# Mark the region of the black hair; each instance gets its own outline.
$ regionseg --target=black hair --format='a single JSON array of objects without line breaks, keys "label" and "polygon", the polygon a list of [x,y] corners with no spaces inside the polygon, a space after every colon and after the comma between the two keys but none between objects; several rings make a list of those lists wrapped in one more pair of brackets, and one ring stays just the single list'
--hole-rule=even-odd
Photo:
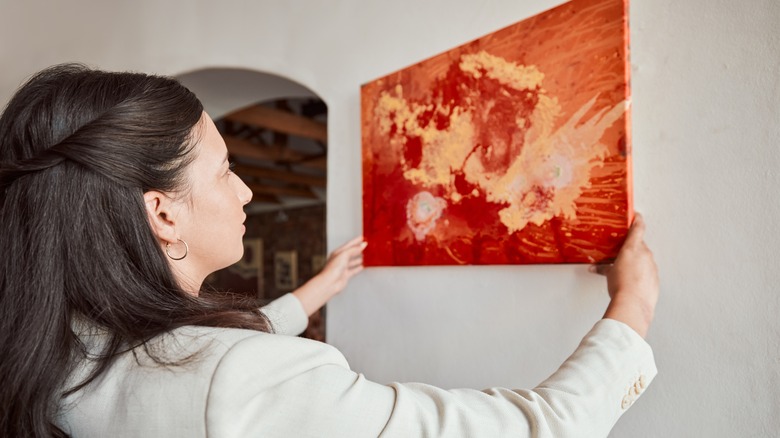
[{"label": "black hair", "polygon": [[[63,396],[80,389],[109,367],[114,356],[144,344],[153,337],[187,324],[272,331],[269,323],[254,301],[205,291],[198,296],[187,294],[177,282],[147,218],[142,195],[151,189],[173,194],[186,192],[187,184],[184,169],[191,163],[203,108],[197,97],[173,78],[136,73],[99,71],[75,63],[51,67],[30,78],[11,99],[0,118],[0,279],[0,372],[3,387],[0,393],[0,436],[67,436],[54,422]],[[77,318],[107,331],[111,336],[90,378],[72,388],[64,388],[66,379],[86,352],[73,327]]]}]

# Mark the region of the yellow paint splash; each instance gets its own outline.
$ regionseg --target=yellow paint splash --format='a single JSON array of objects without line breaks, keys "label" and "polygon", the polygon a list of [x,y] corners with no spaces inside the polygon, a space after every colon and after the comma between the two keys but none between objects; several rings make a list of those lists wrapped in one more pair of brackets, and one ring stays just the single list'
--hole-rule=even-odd
[{"label": "yellow paint splash", "polygon": [[459,66],[462,71],[470,74],[475,78],[479,79],[483,73],[489,78],[497,80],[500,83],[516,90],[522,90],[533,89],[540,86],[544,78],[544,74],[535,66],[526,66],[514,63],[488,53],[484,51],[473,54],[468,54],[461,57]]},{"label": "yellow paint splash", "polygon": [[[623,101],[611,108],[604,109],[589,119],[583,121],[583,117],[595,104],[595,97],[584,105],[550,136],[543,133],[525,144],[520,153],[504,175],[491,175],[498,178],[486,178],[488,174],[480,169],[480,163],[476,160],[467,164],[467,176],[474,175],[485,190],[489,201],[506,203],[510,205],[499,212],[500,220],[512,232],[523,229],[529,222],[540,225],[556,216],[562,216],[568,219],[576,219],[576,200],[589,185],[590,175],[593,168],[602,166],[608,151],[608,147],[599,141],[605,130],[621,117],[627,106]],[[550,200],[541,199],[540,192],[550,194]]]},{"label": "yellow paint splash", "polygon": [[[484,52],[461,56],[459,69],[477,79],[487,77],[515,90],[528,90],[537,94],[536,105],[528,119],[518,116],[515,121],[517,129],[508,141],[489,134],[494,142],[481,153],[474,153],[476,131],[475,120],[485,120],[495,96],[480,96],[476,91],[465,99],[466,103],[481,99],[484,114],[474,114],[472,109],[460,107],[452,108],[442,102],[421,104],[407,101],[399,84],[391,93],[381,92],[375,111],[382,135],[390,135],[393,125],[397,131],[389,138],[395,149],[402,150],[407,137],[416,136],[422,140],[422,159],[416,168],[403,161],[404,177],[422,190],[443,187],[447,201],[458,204],[465,196],[479,194],[476,189],[471,193],[457,193],[453,171],[462,169],[467,181],[479,187],[489,202],[508,204],[499,213],[499,219],[508,229],[509,233],[521,230],[529,223],[540,225],[556,216],[574,219],[577,213],[575,201],[588,186],[592,169],[603,165],[608,149],[600,140],[606,130],[623,115],[629,105],[625,101],[610,108],[604,108],[586,120],[585,115],[594,107],[596,96],[592,98],[556,129],[556,122],[561,116],[561,108],[556,97],[550,96],[541,88],[544,75],[536,66],[519,65]],[[498,172],[486,170],[485,165],[496,152],[519,151],[508,167]],[[433,124],[421,128],[417,119],[423,112],[432,110],[450,119],[448,129],[440,130]],[[440,212],[446,207],[444,203],[436,205]],[[420,234],[419,224],[414,232]]]}]

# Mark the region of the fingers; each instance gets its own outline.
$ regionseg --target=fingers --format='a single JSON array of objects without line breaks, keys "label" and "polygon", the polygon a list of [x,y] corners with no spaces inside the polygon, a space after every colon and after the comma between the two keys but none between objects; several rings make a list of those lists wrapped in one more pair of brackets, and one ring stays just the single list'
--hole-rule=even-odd
[{"label": "fingers", "polygon": [[345,248],[338,252],[334,252],[331,256],[331,258],[343,255],[351,259],[358,257],[362,257],[363,252],[367,245],[366,241],[355,245]]},{"label": "fingers", "polygon": [[341,246],[343,247],[347,247],[355,245],[361,242],[363,242],[363,236],[357,236],[349,241],[343,245]]},{"label": "fingers", "polygon": [[[643,248],[647,249],[643,239],[646,226],[642,215],[637,212],[634,217],[634,220],[628,232],[618,257],[618,261],[626,256],[620,257],[625,253],[624,249],[633,248],[631,249]],[[607,276],[614,266],[615,260],[605,260],[589,267],[589,272]]]},{"label": "fingers", "polygon": [[354,250],[359,249],[360,252],[367,246],[367,242],[363,241],[363,236],[358,236],[349,241],[336,249],[332,252],[331,256],[335,256],[343,252],[350,250]]},{"label": "fingers", "polygon": [[640,213],[636,213],[633,223],[629,231],[623,246],[635,246],[639,244],[643,241],[644,234],[646,226],[643,218]]},{"label": "fingers", "polygon": [[362,254],[358,254],[358,255],[350,257],[348,261],[348,265],[347,266],[349,270],[354,269],[358,267],[362,267],[363,265],[363,256]]},{"label": "fingers", "polygon": [[349,270],[352,270],[358,267],[363,267],[363,250],[367,247],[367,242],[363,241],[361,237],[358,238],[354,239],[332,253],[329,259],[329,263],[335,266],[339,265]]},{"label": "fingers", "polygon": [[607,276],[612,269],[614,265],[610,262],[606,262],[604,263],[600,263],[592,265],[588,268],[589,272],[597,274]]}]

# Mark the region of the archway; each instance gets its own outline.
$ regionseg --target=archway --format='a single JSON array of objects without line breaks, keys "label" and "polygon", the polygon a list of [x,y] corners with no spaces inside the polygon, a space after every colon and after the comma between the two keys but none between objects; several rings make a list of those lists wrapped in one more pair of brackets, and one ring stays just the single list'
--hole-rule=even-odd
[{"label": "archway", "polygon": [[[198,95],[225,139],[235,172],[253,190],[253,201],[246,208],[247,213],[244,260],[207,278],[208,286],[256,296],[269,301],[293,290],[316,274],[326,260],[325,210],[327,171],[327,106],[315,93],[300,84],[276,75],[243,69],[211,68],[179,75],[179,80]],[[311,317],[309,327],[302,336],[325,341],[325,315],[324,310]]]}]

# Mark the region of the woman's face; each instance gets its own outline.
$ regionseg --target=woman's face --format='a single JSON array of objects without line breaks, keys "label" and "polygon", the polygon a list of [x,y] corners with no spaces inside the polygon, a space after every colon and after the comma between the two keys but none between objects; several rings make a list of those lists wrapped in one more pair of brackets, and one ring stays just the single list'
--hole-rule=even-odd
[{"label": "woman's face", "polygon": [[240,260],[243,254],[243,237],[245,230],[243,223],[247,217],[242,208],[252,199],[252,193],[242,180],[229,169],[228,154],[225,143],[210,117],[204,112],[201,121],[195,129],[200,131],[200,139],[193,151],[197,156],[186,170],[190,186],[190,195],[183,197],[179,211],[176,215],[176,231],[188,245],[189,251],[186,258],[190,274],[204,277],[210,273],[228,266]]}]

